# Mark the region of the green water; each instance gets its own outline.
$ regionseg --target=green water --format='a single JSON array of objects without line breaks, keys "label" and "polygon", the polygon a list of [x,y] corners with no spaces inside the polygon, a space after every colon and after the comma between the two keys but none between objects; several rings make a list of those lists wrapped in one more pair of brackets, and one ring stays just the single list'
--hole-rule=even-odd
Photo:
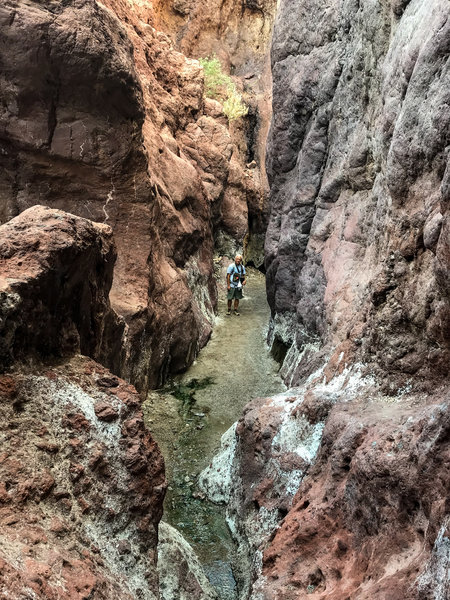
[{"label": "green water", "polygon": [[221,435],[239,418],[246,403],[254,398],[268,396],[285,389],[278,375],[278,364],[270,357],[265,341],[269,310],[266,300],[264,276],[256,270],[248,269],[248,284],[240,308],[240,316],[226,316],[225,289],[221,290],[219,312],[211,339],[189,371],[177,379],[164,390],[150,393],[144,407],[147,423],[164,454],[169,485],[165,503],[165,519],[181,532],[197,553],[208,577],[217,590],[221,600],[231,600],[236,597],[232,575],[234,545],[225,521],[225,507],[215,505],[203,498],[196,485],[198,475],[209,463],[219,448]]}]

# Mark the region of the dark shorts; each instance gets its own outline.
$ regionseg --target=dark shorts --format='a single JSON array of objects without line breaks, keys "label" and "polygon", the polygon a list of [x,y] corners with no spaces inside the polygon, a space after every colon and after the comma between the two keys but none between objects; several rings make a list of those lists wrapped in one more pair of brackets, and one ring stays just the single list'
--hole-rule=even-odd
[{"label": "dark shorts", "polygon": [[231,287],[227,292],[227,300],[238,299],[238,300],[242,299],[243,295],[242,292],[242,288],[235,288]]}]

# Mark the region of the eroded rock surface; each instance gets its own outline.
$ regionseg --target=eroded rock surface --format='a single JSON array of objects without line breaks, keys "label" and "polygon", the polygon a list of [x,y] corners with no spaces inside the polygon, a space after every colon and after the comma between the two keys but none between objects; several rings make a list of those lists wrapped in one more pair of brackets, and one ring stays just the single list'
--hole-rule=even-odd
[{"label": "eroded rock surface", "polygon": [[169,598],[174,589],[180,598],[216,598],[193,552],[179,534],[164,530],[159,550],[158,525],[162,515],[166,486],[164,462],[158,446],[144,423],[141,401],[135,388],[90,358],[79,354],[80,350],[101,359],[105,343],[105,323],[114,322],[119,333],[117,347],[120,352],[120,322],[110,307],[108,297],[116,254],[111,228],[55,209],[35,205],[0,227],[0,322],[1,340],[0,399],[0,596],[14,600],[27,598],[58,599],[128,600]]},{"label": "eroded rock surface", "polygon": [[[349,598],[433,599],[446,597],[448,588],[448,562],[450,557],[444,539],[448,541],[449,453],[449,394],[443,387],[440,393],[428,401],[409,395],[397,400],[373,394],[347,403],[338,403],[331,411],[326,422],[319,454],[293,501],[292,506],[263,556],[263,574],[254,589],[253,597],[266,599],[331,598],[338,600]],[[320,397],[315,399],[315,412],[320,404]],[[306,413],[311,419],[311,405],[306,407]],[[305,410],[300,405],[299,416]]]},{"label": "eroded rock surface", "polygon": [[448,64],[450,29],[448,5],[444,0],[364,3],[336,1],[328,5],[312,0],[281,3],[275,29],[272,53],[274,84],[274,113],[268,151],[268,167],[271,184],[271,215],[266,244],[269,299],[274,317],[273,337],[290,349],[284,368],[284,378],[295,384],[311,366],[300,355],[310,342],[318,341],[323,350],[344,352],[350,361],[361,358],[383,372],[403,374],[403,380],[414,374],[440,377],[448,373],[450,320],[448,274],[449,261],[448,190],[449,75]]},{"label": "eroded rock surface", "polygon": [[256,399],[247,406],[241,419],[223,438],[221,451],[200,477],[200,486],[212,501],[227,504],[227,515],[231,530],[239,545],[239,560],[235,571],[243,598],[255,600],[307,599],[375,599],[410,600],[446,598],[448,585],[449,539],[448,527],[450,480],[448,471],[450,398],[445,385],[430,394],[404,390],[399,396],[385,396],[373,378],[363,377],[361,368],[345,368],[341,374],[327,382],[321,368],[308,383],[268,399]]},{"label": "eroded rock surface", "polygon": [[[114,1],[74,0],[66,3],[6,0],[0,9],[2,81],[0,96],[0,221],[4,222],[34,204],[43,204],[112,226],[118,253],[111,295],[112,306],[125,322],[122,350],[113,369],[144,391],[163,382],[169,373],[187,368],[209,337],[216,299],[212,260],[214,238],[224,231],[235,246],[242,245],[247,229],[247,198],[255,195],[252,179],[232,157],[237,151],[221,108],[204,102],[202,70],[199,63],[174,50],[169,37],[156,30],[152,3]],[[229,207],[234,205],[237,197],[239,207],[230,215]]]},{"label": "eroded rock surface", "polygon": [[130,600],[144,596],[151,599],[159,597],[156,567],[157,526],[162,513],[162,502],[165,490],[164,464],[159,449],[144,426],[139,397],[135,389],[90,359],[78,356],[41,372],[30,371],[0,376],[1,446],[0,519],[1,523],[0,550],[0,589],[3,596],[17,600],[29,597],[46,599],[118,598]]},{"label": "eroded rock surface", "polygon": [[90,358],[79,355],[80,350],[101,359],[106,322],[119,323],[110,307],[108,298],[116,253],[111,228],[55,209],[34,206],[0,227],[0,310],[1,320],[0,429],[0,592],[2,596],[17,600],[29,597],[47,599],[118,598],[131,600],[144,596],[156,600],[159,596],[156,566],[157,531],[166,487],[163,459],[158,447],[145,427],[138,394],[133,387]]},{"label": "eroded rock surface", "polygon": [[217,600],[217,595],[207,579],[202,567],[192,548],[178,531],[163,521],[159,528],[158,561],[158,570],[160,582],[161,600],[172,600],[177,597],[181,600]]},{"label": "eroded rock surface", "polygon": [[216,471],[224,465],[218,461],[205,476],[210,487],[230,502],[229,514],[237,536],[255,557],[250,596],[253,600],[307,599],[434,599],[448,596],[449,533],[448,528],[449,393],[448,386],[450,304],[448,283],[449,253],[448,215],[449,15],[447,2],[320,2],[301,0],[280,3],[271,50],[274,81],[273,119],[268,151],[268,169],[271,186],[271,213],[266,241],[267,285],[272,314],[270,340],[283,365],[281,373],[288,384],[296,386],[279,397],[251,402],[237,427],[237,437],[226,455],[228,489]]},{"label": "eroded rock surface", "polygon": [[217,247],[232,256],[233,247],[229,242],[228,235],[233,240],[244,240],[245,258],[259,268],[264,262],[263,247],[268,215],[268,184],[265,166],[266,144],[271,115],[271,79],[269,49],[276,6],[274,0],[243,2],[236,0],[208,0],[204,2],[177,0],[169,2],[153,0],[157,27],[170,34],[176,47],[186,55],[195,58],[218,56],[224,70],[232,76],[249,109],[247,117],[230,122],[229,130],[235,147],[230,167],[230,175],[224,191],[221,230],[226,236],[219,235],[216,240]]},{"label": "eroded rock surface", "polygon": [[[112,281],[116,253],[110,226],[92,222],[61,211],[36,205],[0,227],[0,372],[19,361],[37,357],[41,360],[80,352],[100,360],[113,350],[120,356],[120,338],[123,328],[110,306],[108,297]],[[115,333],[118,339],[116,343],[106,337]]]}]

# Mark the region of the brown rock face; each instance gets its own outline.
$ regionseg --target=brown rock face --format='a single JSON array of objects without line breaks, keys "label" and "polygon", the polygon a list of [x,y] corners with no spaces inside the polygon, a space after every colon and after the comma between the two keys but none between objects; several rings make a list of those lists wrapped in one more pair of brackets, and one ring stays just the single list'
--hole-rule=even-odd
[{"label": "brown rock face", "polygon": [[108,296],[112,281],[112,275],[116,255],[110,227],[92,222],[60,211],[38,206],[27,210],[0,228],[0,363],[2,371],[13,363],[34,356],[40,359],[80,352],[98,359],[105,358],[105,347],[110,343],[105,334],[105,329],[109,329],[109,336],[115,331],[119,341],[110,347],[120,351],[120,338],[123,328],[110,308]]},{"label": "brown rock face", "polygon": [[[246,117],[230,124],[230,132],[234,147],[230,172],[222,204],[222,221],[218,223],[222,231],[241,243],[245,238],[244,249],[246,259],[253,262],[258,267],[263,265],[263,240],[268,218],[268,185],[265,167],[265,149],[271,114],[271,75],[268,57],[272,28],[276,10],[276,2],[269,0],[250,2],[208,0],[204,2],[187,1],[165,2],[154,0],[156,26],[171,35],[177,48],[186,55],[195,58],[217,56],[226,72],[232,75],[250,110]],[[217,242],[219,249],[223,243],[220,238]]]},{"label": "brown rock face", "polygon": [[115,255],[111,228],[55,209],[34,206],[0,227],[0,296],[1,362],[0,385],[0,596],[17,600],[29,597],[46,599],[111,599],[134,600],[143,596],[151,600],[159,598],[156,562],[157,531],[166,486],[162,454],[144,425],[139,396],[134,388],[91,359],[75,354],[82,351],[101,358],[105,344],[104,332],[108,323],[118,323],[108,301]]},{"label": "brown rock face", "polygon": [[[0,216],[2,223],[34,204],[43,204],[112,226],[118,253],[111,295],[112,306],[125,322],[122,352],[110,349],[108,361],[117,373],[132,381],[143,391],[162,382],[169,373],[187,368],[209,336],[217,296],[212,273],[213,237],[222,227],[222,202],[227,209],[236,193],[242,205],[243,190],[254,189],[239,182],[244,173],[230,168],[229,161],[235,150],[223,115],[204,104],[202,71],[198,63],[173,50],[169,38],[154,29],[155,21],[151,4],[110,0],[101,4],[91,0],[43,3],[8,0],[0,7],[2,80],[0,99]],[[226,223],[227,232],[241,245],[247,228],[241,216]],[[233,191],[224,196],[229,179]]]}]

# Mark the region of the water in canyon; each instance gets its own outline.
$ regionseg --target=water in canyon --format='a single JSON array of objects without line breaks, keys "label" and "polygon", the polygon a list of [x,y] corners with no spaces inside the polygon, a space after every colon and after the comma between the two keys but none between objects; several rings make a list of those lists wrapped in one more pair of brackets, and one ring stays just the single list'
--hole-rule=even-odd
[{"label": "water in canyon", "polygon": [[266,301],[265,278],[258,270],[248,268],[248,282],[240,308],[240,316],[226,316],[226,304],[225,291],[222,287],[215,327],[211,339],[189,371],[175,380],[165,389],[150,393],[144,408],[148,425],[159,444],[165,457],[169,486],[166,498],[164,519],[179,530],[193,547],[203,565],[205,572],[222,600],[231,600],[236,597],[232,568],[234,545],[225,521],[225,507],[214,505],[203,497],[196,484],[198,475],[210,462],[219,447],[222,434],[239,418],[246,403],[254,398],[268,396],[285,389],[278,375],[278,365],[270,355],[265,341],[270,312]]}]

